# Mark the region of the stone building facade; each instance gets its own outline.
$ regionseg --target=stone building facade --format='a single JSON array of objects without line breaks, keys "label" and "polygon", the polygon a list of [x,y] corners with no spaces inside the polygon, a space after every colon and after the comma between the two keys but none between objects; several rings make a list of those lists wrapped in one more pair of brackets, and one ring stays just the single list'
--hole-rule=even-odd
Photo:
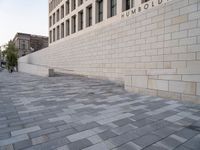
[{"label": "stone building facade", "polygon": [[18,54],[19,57],[24,56],[26,55],[42,49],[48,47],[48,37],[44,36],[37,35],[33,35],[24,33],[17,33],[14,38],[13,41],[16,47],[19,51]]},{"label": "stone building facade", "polygon": [[[200,12],[200,0],[159,0],[139,1],[140,3],[134,4],[133,8],[126,6],[130,9],[124,10],[125,0],[116,0],[116,15],[109,17],[109,4],[108,0],[103,0],[103,20],[101,15],[97,15],[97,10],[92,8],[91,27],[87,23],[88,6],[96,7],[96,1],[84,0],[82,5],[78,6],[79,1],[76,1],[76,9],[70,12],[69,16],[65,16],[54,24],[50,24],[50,38],[55,29],[55,40],[50,39],[51,43],[49,47],[35,53],[26,56],[19,59],[19,64],[20,70],[26,72],[27,70],[35,75],[36,69],[31,70],[29,64],[53,68],[57,71],[78,74],[100,78],[104,78],[124,83],[126,89],[133,92],[159,96],[168,98],[191,101],[200,103]],[[83,11],[83,29],[79,30],[79,25],[75,25],[76,32],[72,33],[73,29],[68,27],[64,24],[64,37],[61,36],[63,33],[59,30],[56,36],[56,29],[63,29],[60,27],[67,19],[73,20],[74,15],[79,16],[79,11]],[[59,8],[65,7],[67,0],[58,1],[58,4],[50,7],[49,17],[51,17]],[[77,18],[80,18],[75,16],[76,24],[80,24]],[[102,21],[96,22],[98,16]],[[63,12],[60,8],[59,12]]]}]

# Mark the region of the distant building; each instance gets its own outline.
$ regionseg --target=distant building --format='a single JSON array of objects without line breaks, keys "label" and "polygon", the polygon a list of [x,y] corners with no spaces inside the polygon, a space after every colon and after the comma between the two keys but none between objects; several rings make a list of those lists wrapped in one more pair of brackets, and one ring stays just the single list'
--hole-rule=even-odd
[{"label": "distant building", "polygon": [[15,44],[15,45],[18,49],[19,50],[18,55],[19,57],[24,56],[26,55],[42,49],[48,47],[48,37],[44,36],[28,34],[24,33],[17,33],[14,38],[13,41]]}]

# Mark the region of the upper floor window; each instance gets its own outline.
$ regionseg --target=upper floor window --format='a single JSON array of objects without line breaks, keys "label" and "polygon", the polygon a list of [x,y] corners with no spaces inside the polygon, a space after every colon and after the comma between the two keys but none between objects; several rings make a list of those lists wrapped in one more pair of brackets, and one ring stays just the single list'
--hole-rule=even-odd
[{"label": "upper floor window", "polygon": [[66,15],[68,15],[70,11],[70,1],[68,1],[70,0],[66,1]]},{"label": "upper floor window", "polygon": [[75,8],[76,10],[76,0],[72,0],[71,2],[71,6],[72,12]]},{"label": "upper floor window", "polygon": [[72,28],[72,33],[75,33],[76,31],[76,15],[72,16],[72,22],[71,20],[72,26],[72,27],[71,30]]},{"label": "upper floor window", "polygon": [[111,17],[116,15],[117,9],[117,0],[111,0],[110,7],[110,15]]},{"label": "upper floor window", "polygon": [[49,19],[49,27],[53,26],[52,25],[52,16],[50,16]]},{"label": "upper floor window", "polygon": [[78,14],[78,30],[82,30],[83,28],[83,11],[80,11]]},{"label": "upper floor window", "polygon": [[141,0],[141,2],[142,4],[149,1],[150,0]]},{"label": "upper floor window", "polygon": [[96,6],[97,12],[97,22],[99,22],[103,21],[103,0],[97,0],[97,8]]},{"label": "upper floor window", "polygon": [[122,5],[123,8],[121,9],[124,11],[128,10],[134,7],[135,1],[136,0],[125,0],[125,1]]},{"label": "upper floor window", "polygon": [[60,19],[60,12],[58,8],[57,13],[57,23]]},{"label": "upper floor window", "polygon": [[78,0],[78,6],[79,6],[83,4],[83,0]]},{"label": "upper floor window", "polygon": [[61,8],[61,19],[64,18],[64,5],[62,5]]},{"label": "upper floor window", "polygon": [[66,36],[70,35],[70,23],[69,19],[67,20],[66,21]]},{"label": "upper floor window", "polygon": [[61,38],[64,38],[64,21],[61,25]]},{"label": "upper floor window", "polygon": [[53,24],[55,24],[55,12],[53,15]]},{"label": "upper floor window", "polygon": [[88,27],[92,25],[92,5],[91,5],[87,7],[86,10],[86,26]]},{"label": "upper floor window", "polygon": [[57,29],[57,40],[61,39],[60,38],[60,26],[58,24]]}]

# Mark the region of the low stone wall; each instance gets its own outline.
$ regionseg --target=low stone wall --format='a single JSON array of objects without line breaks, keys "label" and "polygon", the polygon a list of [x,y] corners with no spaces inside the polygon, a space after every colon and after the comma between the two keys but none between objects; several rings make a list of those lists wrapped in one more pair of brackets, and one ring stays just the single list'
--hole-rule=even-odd
[{"label": "low stone wall", "polygon": [[164,97],[191,101],[200,102],[200,0],[172,0],[163,5],[126,17],[117,16],[110,18],[107,22],[103,22],[67,37],[50,45],[50,47],[24,57],[20,58],[19,63],[28,63],[38,65],[43,65],[70,71],[70,73],[105,78],[116,81],[125,82],[125,88],[130,91],[160,96]]},{"label": "low stone wall", "polygon": [[50,67],[42,66],[35,65],[24,63],[20,63],[19,62],[18,67],[19,72],[22,72],[31,74],[40,76],[49,77],[53,77],[54,75],[54,70],[49,68]]}]

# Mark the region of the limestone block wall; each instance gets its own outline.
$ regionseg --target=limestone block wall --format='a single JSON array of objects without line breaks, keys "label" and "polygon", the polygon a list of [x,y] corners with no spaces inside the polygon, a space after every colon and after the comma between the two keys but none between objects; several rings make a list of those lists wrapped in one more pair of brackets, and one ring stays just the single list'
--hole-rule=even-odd
[{"label": "limestone block wall", "polygon": [[55,70],[90,76],[105,78],[125,83],[125,88],[130,91],[146,94],[156,95],[169,98],[192,101],[200,103],[200,0],[173,0],[163,5],[159,6],[131,16],[123,18],[119,16],[112,18],[106,23],[99,24],[94,28],[89,29],[83,32],[57,42],[49,47],[42,50],[26,56],[19,59],[19,63],[24,63],[40,65],[55,68]]}]

